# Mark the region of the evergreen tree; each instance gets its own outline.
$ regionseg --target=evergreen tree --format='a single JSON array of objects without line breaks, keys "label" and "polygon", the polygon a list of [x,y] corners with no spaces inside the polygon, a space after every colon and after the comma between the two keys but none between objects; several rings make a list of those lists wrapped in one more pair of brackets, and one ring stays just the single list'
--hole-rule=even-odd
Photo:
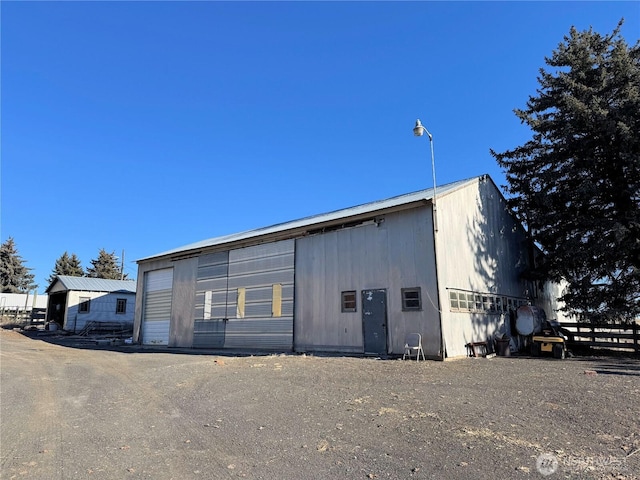
[{"label": "evergreen tree", "polygon": [[527,226],[530,239],[545,251],[545,261],[530,272],[535,278],[568,281],[568,287],[561,298],[566,304],[565,310],[590,321],[623,321],[638,318],[640,311],[640,41],[630,48],[621,35],[622,20],[611,34],[603,36],[591,30],[579,32],[574,27],[545,62],[552,70],[540,69],[538,96],[530,96],[525,110],[514,110],[520,120],[531,128],[534,137],[523,145],[502,153],[491,152],[506,173],[509,203]]},{"label": "evergreen tree", "polygon": [[79,259],[74,252],[70,257],[66,251],[56,260],[52,273],[47,280],[50,285],[58,275],[64,275],[80,277],[84,276],[84,272]]},{"label": "evergreen tree", "polygon": [[127,274],[123,275],[120,267],[118,266],[116,257],[114,252],[110,253],[106,252],[104,249],[100,249],[98,258],[91,260],[92,267],[87,267],[87,276],[92,278],[115,279],[119,280],[122,279],[127,279]]},{"label": "evergreen tree", "polygon": [[13,237],[9,237],[0,247],[0,288],[3,293],[27,293],[28,291],[37,289],[38,285],[34,284],[34,275],[30,273],[30,269],[25,266],[23,261],[16,248]]}]

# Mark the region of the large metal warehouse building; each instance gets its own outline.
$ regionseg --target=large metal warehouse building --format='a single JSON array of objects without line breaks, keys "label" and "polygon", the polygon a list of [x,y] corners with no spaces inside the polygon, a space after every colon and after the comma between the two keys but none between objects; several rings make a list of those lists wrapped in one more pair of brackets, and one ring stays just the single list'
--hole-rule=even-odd
[{"label": "large metal warehouse building", "polygon": [[172,347],[309,352],[335,352],[382,355],[403,354],[406,334],[421,333],[426,356],[441,359],[467,355],[467,343],[486,340],[508,325],[509,313],[527,302],[543,308],[549,318],[557,318],[554,288],[524,281],[521,274],[532,257],[523,229],[507,208],[504,198],[490,177],[486,175],[438,187],[436,202],[430,189],[251,231],[206,240],[139,260],[134,332],[134,341],[146,345],[165,345]]}]

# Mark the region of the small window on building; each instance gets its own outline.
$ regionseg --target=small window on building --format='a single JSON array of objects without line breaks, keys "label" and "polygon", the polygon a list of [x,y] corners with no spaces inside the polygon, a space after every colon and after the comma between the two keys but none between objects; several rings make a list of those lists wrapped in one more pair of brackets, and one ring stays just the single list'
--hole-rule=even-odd
[{"label": "small window on building", "polygon": [[413,311],[422,310],[421,293],[420,287],[413,288],[405,288],[401,290],[402,296],[402,311]]},{"label": "small window on building", "polygon": [[357,310],[356,291],[343,291],[341,294],[341,310],[343,313],[348,312],[356,312]]},{"label": "small window on building", "polygon": [[467,296],[467,307],[469,312],[473,312],[475,309],[475,305],[474,294],[470,293],[467,293],[466,298]]},{"label": "small window on building", "polygon": [[90,297],[79,297],[79,300],[78,313],[89,313],[90,311]]},{"label": "small window on building", "polygon": [[449,291],[450,299],[450,305],[452,310],[457,310],[459,309],[458,296],[457,292],[453,291]]},{"label": "small window on building", "polygon": [[475,311],[478,312],[482,312],[483,310],[483,306],[482,299],[481,295],[476,294],[475,297]]},{"label": "small window on building", "polygon": [[126,312],[126,308],[127,300],[125,299],[117,299],[116,310],[116,314],[125,314]]},{"label": "small window on building", "polygon": [[487,296],[482,296],[482,309],[484,312],[488,312],[490,308],[489,307],[489,297]]},{"label": "small window on building", "polygon": [[459,300],[459,304],[460,310],[467,311],[468,309],[466,298],[466,294],[461,292],[458,294]]}]

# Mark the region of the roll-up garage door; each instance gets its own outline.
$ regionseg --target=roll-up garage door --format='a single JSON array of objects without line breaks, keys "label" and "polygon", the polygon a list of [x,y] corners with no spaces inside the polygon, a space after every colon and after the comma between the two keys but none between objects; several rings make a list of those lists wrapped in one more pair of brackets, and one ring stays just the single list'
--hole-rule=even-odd
[{"label": "roll-up garage door", "polygon": [[142,325],[142,343],[145,345],[168,345],[171,314],[173,268],[145,272]]}]

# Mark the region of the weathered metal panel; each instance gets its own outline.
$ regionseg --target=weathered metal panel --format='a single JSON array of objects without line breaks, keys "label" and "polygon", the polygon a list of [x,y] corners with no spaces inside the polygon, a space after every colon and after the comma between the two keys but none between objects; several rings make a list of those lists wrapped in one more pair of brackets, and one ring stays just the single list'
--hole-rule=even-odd
[{"label": "weathered metal panel", "polygon": [[229,252],[219,252],[198,257],[197,280],[194,315],[193,348],[224,348],[227,313],[228,287],[228,264]]},{"label": "weathered metal panel", "polygon": [[197,277],[198,281],[205,279],[218,278],[222,278],[226,277],[228,269],[228,251],[209,254],[198,256],[198,272]]},{"label": "weathered metal panel", "polygon": [[[425,351],[427,355],[438,356],[440,348],[440,330],[437,304],[426,301],[427,295],[437,300],[437,288],[431,223],[430,206],[385,215],[383,221],[328,232],[298,239],[296,245],[296,276],[295,333],[294,349],[302,351],[324,350],[354,352],[364,352],[362,313],[362,303],[358,301],[357,312],[341,312],[340,300],[342,291],[361,291],[371,289],[387,289],[388,326],[388,353],[402,354],[406,333],[421,333],[426,340]],[[422,311],[402,312],[401,288],[420,287],[424,298]]]},{"label": "weathered metal panel", "polygon": [[242,349],[246,348],[288,350],[292,349],[293,327],[293,323],[291,318],[282,317],[276,318],[261,318],[234,320],[229,320],[226,326],[225,339],[225,348],[236,349]]},{"label": "weathered metal panel", "polygon": [[[235,312],[237,305],[237,288],[245,288],[244,318],[230,318],[225,330],[225,348],[281,349],[288,350],[293,349],[293,305],[295,240],[286,240],[229,251],[228,312]],[[282,285],[281,307],[282,315],[278,317],[273,316],[273,284]]]},{"label": "weathered metal panel", "polygon": [[475,293],[522,298],[527,295],[527,284],[520,280],[520,275],[527,263],[524,231],[509,211],[503,197],[491,180],[480,178],[452,194],[439,196],[437,204],[439,230],[436,235],[438,271],[440,282],[440,296],[442,307],[443,334],[447,357],[465,356],[467,352],[465,345],[470,342],[491,340],[498,331],[506,331],[505,314],[497,311],[484,313],[453,311],[450,303],[449,290],[454,289]]},{"label": "weathered metal panel", "polygon": [[[388,292],[389,309],[388,336],[394,353],[403,354],[406,335],[410,333],[421,333],[424,351],[427,356],[441,358],[441,335],[438,296],[438,285],[435,264],[431,205],[422,208],[387,216],[385,223],[389,231],[388,246],[389,277],[391,281],[391,286]],[[420,287],[422,307],[421,311],[403,311],[401,289]]]},{"label": "weathered metal panel", "polygon": [[196,283],[198,260],[197,258],[189,258],[174,262],[173,276],[170,336],[169,341],[169,347],[191,347],[193,343],[194,322],[193,311],[193,306],[195,301],[196,289]]},{"label": "weathered metal panel", "polygon": [[173,269],[171,268],[146,272],[143,291],[142,336],[142,343],[146,345],[168,345],[172,303]]},{"label": "weathered metal panel", "polygon": [[[234,289],[242,287],[255,287],[270,286],[275,283],[285,284],[290,280],[292,267],[284,269],[259,272],[260,271],[250,271],[245,273],[237,274],[231,270],[229,278],[229,289]],[[288,257],[292,265],[293,263],[293,253]],[[233,268],[232,264],[229,268]]]},{"label": "weathered metal panel", "polygon": [[224,348],[226,321],[218,318],[213,319],[201,320],[196,320],[194,324],[193,347],[196,348]]},{"label": "weathered metal panel", "polygon": [[[198,347],[242,349],[270,349],[291,350],[293,341],[294,250],[296,245],[292,239],[239,249],[199,257],[194,313],[195,320],[193,346]],[[273,292],[274,284],[281,286],[282,292],[278,299],[280,307],[279,316],[274,315]],[[242,301],[239,309],[238,301],[239,295]]]}]

